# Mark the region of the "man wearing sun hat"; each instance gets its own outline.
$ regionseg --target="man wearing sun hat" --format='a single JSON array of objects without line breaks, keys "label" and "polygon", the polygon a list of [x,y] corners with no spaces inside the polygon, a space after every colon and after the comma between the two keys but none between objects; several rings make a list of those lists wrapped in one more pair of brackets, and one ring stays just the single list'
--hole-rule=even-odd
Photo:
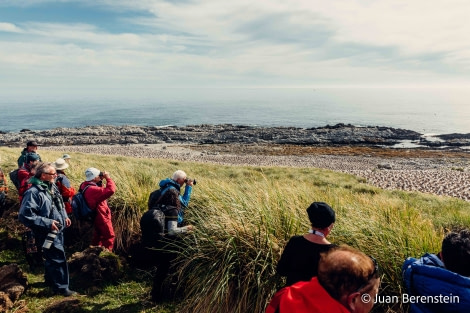
[{"label": "man wearing sun hat", "polygon": [[[20,156],[17,161],[18,167],[19,168],[21,168],[26,161],[26,155],[29,153],[37,153],[37,151],[39,144],[35,141],[28,141],[27,144],[26,148],[23,149]],[[42,161],[38,153],[39,159],[38,157],[39,161]]]},{"label": "man wearing sun hat", "polygon": [[[96,216],[94,222],[94,232],[91,244],[95,246],[102,246],[111,251],[113,250],[114,240],[115,236],[111,219],[111,211],[106,200],[115,193],[116,189],[114,181],[111,178],[108,172],[102,172],[98,169],[92,167],[85,170],[86,179],[80,186],[80,192],[87,188],[83,195],[90,209],[96,210]],[[106,180],[106,186],[103,186],[103,179]]]},{"label": "man wearing sun hat", "polygon": [[56,168],[57,176],[55,182],[59,190],[65,205],[65,209],[68,215],[72,214],[71,199],[76,192],[76,191],[71,185],[70,181],[66,175],[64,171],[69,167],[69,163],[68,165],[63,158],[58,158],[52,165]]}]

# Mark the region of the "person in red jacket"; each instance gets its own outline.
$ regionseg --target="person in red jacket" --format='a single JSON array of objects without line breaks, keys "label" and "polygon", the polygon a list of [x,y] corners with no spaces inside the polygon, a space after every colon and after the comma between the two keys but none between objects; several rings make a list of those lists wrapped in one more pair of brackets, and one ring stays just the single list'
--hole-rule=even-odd
[{"label": "person in red jacket", "polygon": [[71,186],[71,183],[64,171],[70,166],[63,158],[58,158],[52,165],[56,168],[57,174],[57,178],[56,176],[55,182],[59,190],[63,200],[65,207],[66,212],[68,215],[72,214],[71,199],[76,192],[75,188]]},{"label": "person in red jacket", "polygon": [[380,280],[376,260],[357,250],[347,246],[341,246],[337,248],[333,248],[321,256],[318,271],[318,276],[314,277],[309,281],[300,281],[277,292],[266,309],[266,313],[318,313],[322,312],[335,313],[367,313],[371,311],[379,288]]},{"label": "person in red jacket", "polygon": [[[111,211],[106,200],[109,198],[115,193],[116,189],[114,181],[111,178],[108,172],[102,172],[95,168],[88,168],[85,172],[86,180],[80,186],[80,191],[84,190],[85,187],[89,186],[84,194],[84,197],[89,207],[96,210],[96,216],[94,222],[94,232],[91,244],[95,246],[102,246],[111,251],[113,250],[114,240],[115,236],[112,224],[111,215]],[[106,180],[106,186],[103,186],[103,179]]]},{"label": "person in red jacket", "polygon": [[35,167],[39,164],[40,158],[38,154],[34,153],[27,153],[25,159],[23,166],[18,170],[18,181],[20,182],[20,186],[18,190],[19,202],[21,203],[24,193],[28,190],[31,185],[28,180],[35,175]]}]

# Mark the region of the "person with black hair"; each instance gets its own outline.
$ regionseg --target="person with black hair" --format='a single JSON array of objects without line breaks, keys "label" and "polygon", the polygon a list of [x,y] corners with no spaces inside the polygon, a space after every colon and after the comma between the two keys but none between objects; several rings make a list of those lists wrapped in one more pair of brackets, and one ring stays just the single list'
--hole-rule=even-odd
[{"label": "person with black hair", "polygon": [[442,242],[441,252],[436,254],[426,253],[420,259],[409,258],[405,261],[402,267],[404,284],[407,292],[407,296],[413,296],[425,300],[411,302],[410,313],[445,313],[449,312],[459,313],[470,312],[470,230],[464,229],[457,232],[451,232],[446,235]]},{"label": "person with black hair", "polygon": [[329,205],[323,202],[313,202],[307,209],[307,213],[311,224],[311,228],[308,233],[300,236],[293,236],[288,242],[277,265],[277,273],[282,276],[286,276],[286,287],[300,281],[308,281],[313,277],[317,275],[318,265],[320,258],[320,254],[327,251],[336,246],[327,240],[327,236],[331,233],[335,220],[335,212]]},{"label": "person with black hair", "polygon": [[21,168],[27,160],[26,159],[27,154],[34,153],[36,154],[38,155],[38,160],[42,161],[41,160],[40,156],[37,153],[37,151],[39,144],[35,141],[28,141],[26,146],[22,151],[20,156],[17,161],[18,167],[19,168]]}]

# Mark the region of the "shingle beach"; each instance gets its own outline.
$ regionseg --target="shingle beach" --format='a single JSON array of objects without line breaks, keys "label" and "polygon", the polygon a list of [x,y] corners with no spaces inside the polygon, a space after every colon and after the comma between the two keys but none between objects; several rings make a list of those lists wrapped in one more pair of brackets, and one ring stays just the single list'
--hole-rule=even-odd
[{"label": "shingle beach", "polygon": [[153,144],[131,144],[129,145],[110,145],[62,146],[40,147],[43,149],[61,151],[61,153],[71,153],[76,152],[137,157],[142,158],[156,158],[211,163],[228,165],[265,166],[307,167],[321,168],[355,175],[365,178],[368,183],[384,189],[396,189],[429,193],[438,195],[455,197],[470,201],[470,153],[442,155],[421,157],[419,152],[408,156],[399,157],[375,156],[370,154],[352,155],[342,154],[300,153],[285,155],[273,155],[277,147],[258,149],[255,145],[246,150],[246,146],[233,144],[227,150],[227,146],[209,145]]}]

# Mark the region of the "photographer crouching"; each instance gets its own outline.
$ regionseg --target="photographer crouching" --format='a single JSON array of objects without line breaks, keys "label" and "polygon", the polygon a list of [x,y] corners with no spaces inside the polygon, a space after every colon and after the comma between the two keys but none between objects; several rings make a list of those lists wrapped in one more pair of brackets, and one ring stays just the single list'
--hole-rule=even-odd
[{"label": "photographer crouching", "polygon": [[[148,211],[144,213],[140,221],[142,236],[142,244],[151,257],[157,267],[151,294],[153,302],[157,302],[172,296],[174,291],[167,287],[165,281],[170,272],[174,272],[173,261],[177,258],[178,241],[181,234],[187,233],[195,228],[191,225],[184,225],[184,212],[189,203],[193,186],[196,184],[196,180],[188,178],[185,172],[181,170],[177,170],[172,177],[160,181],[159,185],[159,189],[152,192],[149,197],[148,206]],[[181,196],[181,187],[186,184],[184,194]]]}]

